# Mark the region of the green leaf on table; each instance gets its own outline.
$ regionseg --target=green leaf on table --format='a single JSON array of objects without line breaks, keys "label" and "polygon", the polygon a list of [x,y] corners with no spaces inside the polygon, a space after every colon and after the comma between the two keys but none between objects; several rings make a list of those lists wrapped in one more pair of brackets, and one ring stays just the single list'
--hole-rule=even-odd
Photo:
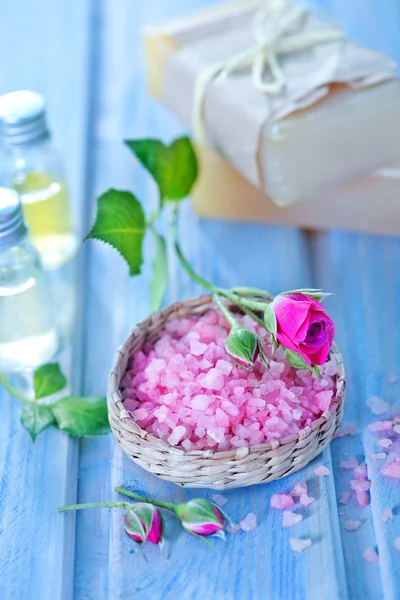
[{"label": "green leaf on table", "polygon": [[107,405],[105,397],[66,397],[57,401],[50,406],[55,418],[57,426],[71,435],[78,436],[94,436],[107,434],[110,430],[108,419]]},{"label": "green leaf on table", "polygon": [[168,268],[166,250],[166,244],[165,239],[152,229],[154,235],[155,245],[155,255],[152,268],[151,291],[150,297],[151,301],[151,307],[152,313],[160,309],[168,283]]},{"label": "green leaf on table", "polygon": [[197,178],[198,172],[197,158],[191,142],[187,136],[175,139],[169,147],[159,140],[153,139],[128,140],[124,141],[145,168],[152,176],[158,186],[162,202],[170,200],[180,200],[188,196]]},{"label": "green leaf on table", "polygon": [[277,321],[275,313],[271,305],[272,304],[266,304],[264,312],[264,322],[267,329],[274,339],[276,339],[277,333]]},{"label": "green leaf on table", "polygon": [[67,381],[63,373],[62,372],[58,363],[50,363],[41,366],[35,370],[33,379],[35,395],[36,400],[46,397],[58,392],[66,387]]},{"label": "green leaf on table", "polygon": [[85,240],[92,238],[109,244],[121,254],[128,264],[130,275],[136,275],[140,273],[142,262],[142,252],[143,240],[146,228],[145,217],[141,204],[131,192],[110,189],[98,198],[97,214],[95,222]]},{"label": "green leaf on table", "polygon": [[301,357],[298,353],[288,349],[285,349],[285,353],[287,361],[293,366],[297,369],[303,369],[312,370],[311,366]]},{"label": "green leaf on table", "polygon": [[38,404],[34,402],[30,404],[25,404],[22,411],[21,419],[21,423],[25,429],[29,432],[34,442],[39,433],[51,425],[55,424],[55,419],[52,410],[47,407]]}]

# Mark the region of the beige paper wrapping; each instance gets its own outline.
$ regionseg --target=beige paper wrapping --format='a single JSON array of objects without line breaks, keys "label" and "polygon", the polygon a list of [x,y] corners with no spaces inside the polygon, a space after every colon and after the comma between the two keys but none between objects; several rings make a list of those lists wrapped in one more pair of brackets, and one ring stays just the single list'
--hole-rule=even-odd
[{"label": "beige paper wrapping", "polygon": [[[209,84],[205,98],[203,116],[208,141],[221,155],[253,184],[266,190],[259,164],[260,155],[264,156],[263,133],[266,123],[274,123],[300,110],[308,109],[329,94],[331,84],[336,83],[360,89],[395,77],[393,65],[384,55],[361,46],[348,38],[339,40],[318,44],[308,50],[292,53],[278,58],[287,81],[286,91],[276,96],[264,94],[255,88],[248,70],[231,76],[224,81],[213,81]],[[161,98],[164,104],[190,126],[193,122],[193,111],[196,82],[205,69],[254,45],[252,25],[254,16],[260,5],[259,1],[250,0],[224,6],[196,17],[182,20],[158,29],[147,29],[145,39],[149,61],[149,83],[151,92]],[[307,13],[296,30],[292,34],[311,32],[329,27],[321,22],[312,13]]]}]

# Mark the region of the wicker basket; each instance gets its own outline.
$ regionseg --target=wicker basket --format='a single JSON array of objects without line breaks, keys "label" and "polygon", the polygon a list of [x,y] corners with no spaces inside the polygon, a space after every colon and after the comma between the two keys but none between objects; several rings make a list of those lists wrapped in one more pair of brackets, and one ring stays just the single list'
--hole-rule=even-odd
[{"label": "wicker basket", "polygon": [[340,425],[343,409],[345,390],[345,375],[342,357],[335,346],[330,350],[337,363],[337,377],[336,392],[329,409],[307,427],[278,441],[221,452],[196,450],[186,451],[181,448],[171,446],[166,442],[141,429],[130,412],[124,409],[120,389],[120,384],[132,356],[148,341],[155,342],[169,320],[203,314],[214,307],[211,296],[206,295],[184,302],[175,303],[159,313],[153,314],[135,328],[125,343],[118,351],[115,363],[109,376],[108,393],[108,409],[111,428],[118,442],[126,454],[137,464],[163,479],[174,482],[182,487],[224,489],[246,486],[270,481],[281,478],[302,468],[323,450],[331,441]]}]

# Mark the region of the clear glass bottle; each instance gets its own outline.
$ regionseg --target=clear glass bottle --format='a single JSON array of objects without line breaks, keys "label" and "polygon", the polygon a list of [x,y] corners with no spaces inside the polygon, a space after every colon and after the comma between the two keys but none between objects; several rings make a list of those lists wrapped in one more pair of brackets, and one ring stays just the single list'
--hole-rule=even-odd
[{"label": "clear glass bottle", "polygon": [[41,95],[28,91],[18,91],[0,96],[0,124],[1,138],[0,161],[0,185],[16,189],[20,195],[23,207],[24,216],[28,225],[31,240],[41,254],[44,266],[48,269],[55,268],[67,262],[74,255],[77,248],[77,240],[74,230],[65,180],[61,161],[53,145],[46,123],[45,104]]},{"label": "clear glass bottle", "polygon": [[0,187],[0,370],[6,372],[17,371],[27,367],[36,367],[50,360],[58,350],[58,338],[56,330],[52,323],[48,296],[45,285],[40,255],[34,246],[29,242],[27,228],[24,221],[18,193],[12,189]]}]

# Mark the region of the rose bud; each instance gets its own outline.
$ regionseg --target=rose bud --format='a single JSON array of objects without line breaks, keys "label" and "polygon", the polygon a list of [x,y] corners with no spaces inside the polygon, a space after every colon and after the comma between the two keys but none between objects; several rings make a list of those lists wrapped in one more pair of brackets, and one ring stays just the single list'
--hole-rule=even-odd
[{"label": "rose bud", "polygon": [[135,540],[136,542],[141,543],[146,541],[155,544],[160,544],[162,541],[164,526],[163,518],[157,508],[149,504],[143,503],[133,504],[127,511],[125,515],[125,530],[128,536]]},{"label": "rose bud", "polygon": [[202,536],[218,535],[224,538],[225,520],[228,520],[222,511],[208,500],[201,498],[196,498],[184,503],[180,504],[176,506],[175,513],[181,521],[183,528],[190,533],[195,535]]},{"label": "rose bud", "polygon": [[335,330],[333,320],[325,313],[325,307],[315,299],[303,293],[290,293],[276,296],[271,305],[276,315],[277,327],[277,341],[287,349],[299,354],[308,365],[323,365],[326,361],[334,338]]},{"label": "rose bud", "polygon": [[234,325],[230,331],[226,341],[226,349],[231,358],[242,366],[248,369],[253,367],[259,352],[259,338],[254,333],[239,325]]}]

